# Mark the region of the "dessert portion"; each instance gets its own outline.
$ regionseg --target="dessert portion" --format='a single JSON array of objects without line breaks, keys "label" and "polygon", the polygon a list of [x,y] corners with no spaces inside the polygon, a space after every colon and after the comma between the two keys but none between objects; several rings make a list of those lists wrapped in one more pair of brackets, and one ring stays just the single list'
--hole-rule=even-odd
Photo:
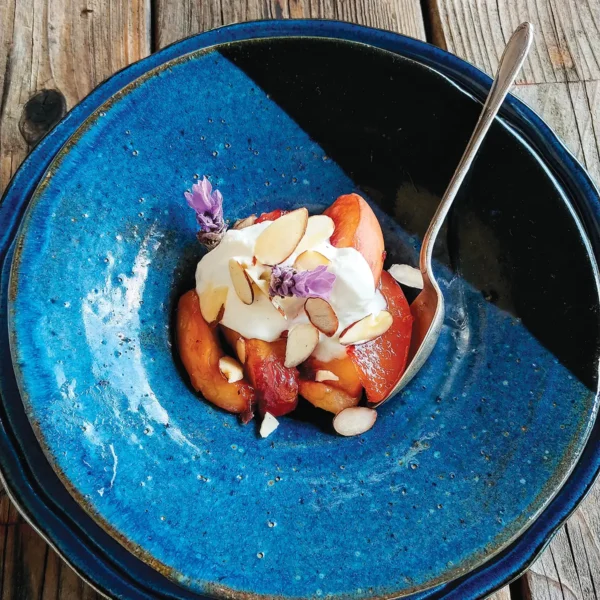
[{"label": "dessert portion", "polygon": [[242,422],[248,422],[257,411],[263,419],[261,435],[266,436],[276,428],[278,418],[296,409],[300,396],[318,408],[335,414],[334,427],[341,435],[356,435],[372,427],[377,414],[367,404],[382,401],[394,389],[407,364],[413,318],[401,288],[383,266],[385,251],[380,223],[367,202],[357,194],[341,195],[323,214],[311,216],[304,207],[289,211],[279,210],[240,219],[229,230],[223,216],[223,197],[205,177],[184,194],[189,206],[195,210],[199,227],[198,238],[209,250],[197,264],[195,289],[185,293],[178,303],[177,336],[180,355],[194,388],[216,406],[241,416]]}]

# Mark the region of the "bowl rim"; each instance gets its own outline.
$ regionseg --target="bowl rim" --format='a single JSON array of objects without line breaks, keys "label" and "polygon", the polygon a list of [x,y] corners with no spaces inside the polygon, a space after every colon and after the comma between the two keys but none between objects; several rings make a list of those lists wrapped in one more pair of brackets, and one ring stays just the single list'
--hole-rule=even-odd
[{"label": "bowl rim", "polygon": [[[209,50],[216,45],[262,38],[314,37],[345,40],[370,45],[403,56],[433,70],[476,99],[483,97],[491,85],[491,79],[475,67],[445,51],[418,40],[395,33],[337,21],[321,20],[280,20],[247,22],[228,26],[191,37],[175,43],[119,72],[103,83],[69,113],[27,158],[8,186],[0,208],[10,209],[11,200],[22,209],[10,218],[6,211],[0,211],[0,223],[7,219],[9,227],[0,229],[0,259],[4,258],[14,238],[18,236],[17,227],[27,220],[24,213],[38,182],[48,176],[44,166],[52,163],[68,147],[73,133],[85,126],[97,111],[119,91],[164,65],[192,53]],[[538,115],[517,99],[510,96],[500,114],[510,125],[541,157],[566,190],[571,201],[575,195],[583,200],[577,205],[579,216],[598,257],[600,245],[599,221],[600,203],[593,183],[583,168]],[[570,502],[547,518],[545,532],[538,533],[533,552],[522,549],[503,568],[494,572],[496,567],[513,547],[526,545],[523,541],[533,529],[533,525],[520,534],[509,546],[464,575],[454,573],[443,587],[449,588],[456,583],[454,590],[448,588],[449,597],[462,588],[461,579],[474,580],[480,571],[489,571],[486,578],[479,582],[480,587],[466,586],[483,593],[489,593],[517,575],[530,564],[548,542],[551,535],[576,507],[590,487],[600,467],[600,453],[597,447],[592,455],[587,471],[574,477],[593,441],[590,437],[575,467],[564,484],[536,518],[534,525],[541,521],[563,493],[567,486],[577,488],[569,491]],[[35,159],[45,160],[43,149],[53,151],[44,164],[36,163]],[[31,523],[46,538],[39,524]],[[13,501],[15,493],[6,486]],[[0,459],[1,467],[5,470],[4,461]],[[532,536],[528,547],[535,541]],[[7,478],[2,474],[3,484]]]}]

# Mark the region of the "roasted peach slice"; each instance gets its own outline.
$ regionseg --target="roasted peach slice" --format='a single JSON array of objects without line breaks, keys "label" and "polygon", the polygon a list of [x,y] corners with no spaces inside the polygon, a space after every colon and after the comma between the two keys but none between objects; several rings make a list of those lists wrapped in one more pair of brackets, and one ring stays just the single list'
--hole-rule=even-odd
[{"label": "roasted peach slice", "polygon": [[384,242],[381,227],[376,216],[368,204],[360,195],[354,193],[340,196],[323,214],[327,215],[334,221],[335,229],[331,237],[331,244],[337,248],[353,247],[363,255],[373,273],[375,284],[379,283],[384,261]]},{"label": "roasted peach slice", "polygon": [[369,402],[375,403],[385,399],[398,382],[405,369],[410,345],[413,318],[405,297],[400,287],[388,272],[383,271],[381,275],[381,291],[388,304],[387,310],[391,313],[393,320],[391,327],[382,335],[370,342],[348,347],[347,352],[358,372],[358,376],[364,387]]},{"label": "roasted peach slice", "polygon": [[335,414],[348,407],[356,406],[359,402],[360,396],[356,397],[350,395],[344,391],[329,384],[331,382],[320,382],[301,379],[299,383],[299,394],[316,407]]},{"label": "roasted peach slice", "polygon": [[[354,364],[350,358],[335,359],[327,362],[320,361],[311,356],[301,367],[301,373],[302,377],[299,384],[299,393],[314,406],[336,414],[345,408],[357,405],[362,394],[363,387]],[[314,381],[318,374],[326,378],[322,381]],[[326,373],[333,375],[336,379],[328,379]]]},{"label": "roasted peach slice", "polygon": [[223,409],[233,413],[250,413],[254,399],[254,391],[246,381],[242,380],[231,383],[222,375],[219,366],[219,361],[225,354],[221,347],[218,337],[218,329],[209,326],[202,316],[198,296],[195,290],[191,290],[182,296],[179,302],[177,320],[177,339],[179,351],[182,361],[190,377],[192,386],[198,391],[210,402]]},{"label": "roasted peach slice", "polygon": [[298,399],[298,370],[294,368],[288,368],[284,365],[286,350],[286,340],[282,339],[274,342],[267,342],[256,339],[247,339],[245,343],[245,369],[247,376],[255,391],[259,412],[264,415],[267,411],[276,417],[289,413],[296,408]]},{"label": "roasted peach slice", "polygon": [[362,394],[363,386],[361,382],[357,371],[352,361],[349,357],[345,357],[328,361],[321,361],[311,356],[301,367],[301,373],[303,377],[307,379],[315,379],[316,374],[320,371],[328,371],[334,374],[338,379],[334,381],[327,381],[327,383],[343,390],[349,394],[358,397]]}]

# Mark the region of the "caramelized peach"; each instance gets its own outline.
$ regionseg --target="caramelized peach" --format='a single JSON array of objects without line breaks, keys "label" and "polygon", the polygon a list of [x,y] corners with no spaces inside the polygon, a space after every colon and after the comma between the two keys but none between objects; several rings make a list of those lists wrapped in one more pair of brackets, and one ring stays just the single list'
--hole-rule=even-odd
[{"label": "caramelized peach", "polygon": [[393,322],[390,328],[381,336],[367,343],[348,347],[347,352],[358,372],[358,376],[364,387],[369,402],[374,403],[384,400],[393,389],[405,370],[410,344],[413,318],[408,304],[400,287],[388,272],[383,271],[381,275],[381,291],[388,304],[387,310],[393,315]]},{"label": "caramelized peach", "polygon": [[[345,408],[357,405],[362,394],[363,387],[354,364],[350,358],[335,359],[327,362],[311,357],[301,366],[302,377],[299,384],[299,393],[314,406],[336,414]],[[337,377],[337,380],[318,382],[313,380],[318,371],[328,371]]]},{"label": "caramelized peach", "polygon": [[182,361],[190,377],[192,386],[198,391],[210,402],[223,409],[233,413],[250,413],[254,399],[254,391],[245,380],[229,383],[222,375],[219,368],[219,361],[225,354],[221,347],[218,337],[218,330],[209,326],[202,316],[198,296],[195,290],[191,290],[182,296],[179,302],[177,320],[177,339],[179,351]]},{"label": "caramelized peach", "polygon": [[337,248],[352,247],[361,253],[371,268],[376,286],[379,282],[383,266],[384,254],[384,242],[381,227],[376,216],[368,204],[361,196],[355,193],[341,196],[323,213],[331,218],[335,224],[335,229],[331,238],[331,244]]},{"label": "caramelized peach", "polygon": [[256,339],[247,339],[245,345],[245,371],[255,391],[259,412],[264,415],[267,411],[276,417],[289,413],[296,408],[298,399],[298,370],[294,368],[288,368],[284,366],[286,346],[286,340],[282,339],[274,342],[267,342]]},{"label": "caramelized peach", "polygon": [[314,406],[335,414],[346,408],[357,405],[361,396],[352,396],[340,388],[334,387],[333,382],[318,382],[309,380],[301,379],[299,383],[299,393]]},{"label": "caramelized peach", "polygon": [[358,397],[362,394],[363,386],[358,375],[357,370],[349,356],[338,359],[334,359],[326,362],[318,360],[314,357],[310,357],[301,367],[301,373],[303,378],[308,379],[314,379],[317,371],[329,371],[339,378],[337,381],[328,381],[327,384],[340,389],[352,396]]}]

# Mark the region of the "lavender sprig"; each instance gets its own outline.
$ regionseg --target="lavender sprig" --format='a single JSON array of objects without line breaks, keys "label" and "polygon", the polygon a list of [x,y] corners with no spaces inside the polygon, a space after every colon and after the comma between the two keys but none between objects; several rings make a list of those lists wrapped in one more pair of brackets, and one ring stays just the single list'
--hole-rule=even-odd
[{"label": "lavender sprig", "polygon": [[277,266],[273,267],[271,274],[269,292],[271,296],[292,297],[292,296],[308,298],[309,297],[317,297],[328,299],[330,295],[336,279],[336,275],[327,271],[327,266],[321,265],[310,271],[297,271],[290,267],[283,267]]},{"label": "lavender sprig", "polygon": [[225,233],[227,226],[223,217],[223,198],[221,193],[216,189],[213,191],[211,182],[204,176],[203,179],[194,184],[191,192],[185,192],[184,195],[188,204],[196,213],[196,219],[200,229],[197,235],[199,241],[203,244],[210,250],[217,246],[220,242]]}]

